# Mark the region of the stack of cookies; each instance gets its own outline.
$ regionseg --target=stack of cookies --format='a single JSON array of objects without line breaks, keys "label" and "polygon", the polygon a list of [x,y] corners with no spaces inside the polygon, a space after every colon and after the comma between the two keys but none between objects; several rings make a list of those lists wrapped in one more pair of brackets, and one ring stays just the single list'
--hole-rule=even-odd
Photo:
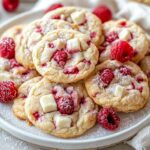
[{"label": "stack of cookies", "polygon": [[[1,36],[0,47],[0,103],[7,103],[13,100],[12,108],[15,116],[20,119],[24,120],[47,133],[58,137],[69,138],[80,136],[95,125],[97,120],[101,127],[110,130],[114,130],[118,128],[120,121],[117,111],[126,113],[140,110],[147,104],[149,96],[149,89],[147,75],[150,77],[150,71],[149,67],[150,61],[150,57],[148,56],[149,44],[146,34],[139,26],[134,23],[124,19],[110,21],[110,10],[104,6],[95,8],[92,14],[88,9],[73,7],[62,7],[46,13],[43,17],[36,20],[27,25],[20,25],[10,28]],[[141,68],[137,65],[140,64]]]}]

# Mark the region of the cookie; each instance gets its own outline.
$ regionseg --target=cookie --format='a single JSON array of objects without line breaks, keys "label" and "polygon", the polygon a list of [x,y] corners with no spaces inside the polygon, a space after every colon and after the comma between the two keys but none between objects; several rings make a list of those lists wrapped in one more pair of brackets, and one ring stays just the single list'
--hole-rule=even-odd
[{"label": "cookie", "polygon": [[111,49],[112,46],[116,41],[121,40],[128,42],[133,49],[133,54],[132,61],[136,63],[137,63],[144,57],[148,50],[149,44],[148,46],[148,41],[147,37],[145,33],[139,26],[134,23],[124,19],[121,19],[117,21],[111,21],[104,23],[104,32],[105,36],[104,41],[100,47],[100,62],[110,59]]},{"label": "cookie", "polygon": [[149,83],[150,85],[150,56],[145,56],[140,62],[139,64],[144,73],[147,75]]},{"label": "cookie", "polygon": [[27,119],[24,108],[25,103],[26,99],[27,98],[30,91],[33,86],[41,80],[41,77],[36,77],[32,79],[25,82],[19,87],[18,92],[18,97],[15,99],[13,104],[12,107],[13,112],[16,117],[22,120],[26,120]]},{"label": "cookie", "polygon": [[77,25],[78,27],[78,31],[88,35],[90,36],[93,43],[98,46],[101,40],[102,32],[102,24],[99,18],[97,17],[89,11],[85,9],[81,8],[73,7],[61,7],[63,8],[59,8],[46,14],[44,17],[45,20],[54,19],[60,20],[64,20],[74,25]]},{"label": "cookie", "polygon": [[16,25],[18,26],[14,26],[5,31],[2,35],[1,38],[8,37],[13,38],[15,42],[16,46],[16,50],[19,49],[20,45],[20,37],[22,33],[23,29],[25,26],[23,25]]},{"label": "cookie", "polygon": [[15,56],[17,61],[27,68],[31,69],[35,68],[32,59],[32,52],[33,48],[43,37],[45,35],[50,31],[57,29],[75,29],[75,26],[72,25],[64,21],[60,20],[36,20],[29,24],[23,31],[21,39],[21,45],[19,49],[18,48],[16,52],[16,56]]},{"label": "cookie", "polygon": [[121,63],[117,61],[115,61],[107,60],[96,67],[95,72],[89,77],[85,80],[85,85],[89,95],[97,104],[103,107],[113,107],[116,111],[123,112],[133,112],[138,110],[144,107],[148,101],[149,93],[148,80],[146,76],[137,65],[132,62],[129,61],[125,63]]},{"label": "cookie", "polygon": [[96,64],[97,64],[98,58],[99,53],[95,45],[91,43],[89,36],[88,36],[77,31],[71,30],[59,29],[61,30],[57,30],[49,32],[34,48],[32,55],[34,64],[38,72],[43,76],[44,76],[50,80],[56,82],[65,83],[69,83],[78,81],[88,76],[94,69]]},{"label": "cookie", "polygon": [[25,68],[21,65],[14,59],[7,59],[0,57],[0,81],[13,81],[16,85],[18,87],[24,82],[34,77],[38,76],[38,73],[34,70],[30,70]]},{"label": "cookie", "polygon": [[75,137],[81,135],[95,125],[96,121],[97,106],[94,103],[89,97],[86,92],[82,85],[83,84],[78,83],[74,84],[60,84],[52,82],[51,82],[45,78],[44,78],[33,87],[30,92],[25,104],[25,111],[28,118],[32,123],[34,125],[38,128],[39,128],[45,132],[58,137],[66,138],[70,138]]}]

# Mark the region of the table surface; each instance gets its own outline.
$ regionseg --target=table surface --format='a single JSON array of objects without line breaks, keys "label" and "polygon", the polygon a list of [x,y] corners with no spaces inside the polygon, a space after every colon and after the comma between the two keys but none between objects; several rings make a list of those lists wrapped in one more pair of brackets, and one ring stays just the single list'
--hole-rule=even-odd
[{"label": "table surface", "polygon": [[[20,147],[23,150],[43,150],[43,148],[36,147],[36,146],[25,142],[18,139],[7,133],[1,129],[0,130],[0,150],[7,150],[5,149],[14,150],[20,150]],[[6,13],[3,9],[1,5],[0,8],[0,23],[4,22],[4,21],[9,19],[10,18],[11,18],[16,15],[21,13],[22,12],[30,10],[34,5],[36,3],[32,2],[30,3],[21,3],[20,7],[18,11],[14,13]],[[103,150],[121,150],[119,149],[126,150],[134,150],[126,144],[121,143],[121,144],[116,145],[111,147],[102,149]],[[1,0],[0,1],[1,3]]]}]

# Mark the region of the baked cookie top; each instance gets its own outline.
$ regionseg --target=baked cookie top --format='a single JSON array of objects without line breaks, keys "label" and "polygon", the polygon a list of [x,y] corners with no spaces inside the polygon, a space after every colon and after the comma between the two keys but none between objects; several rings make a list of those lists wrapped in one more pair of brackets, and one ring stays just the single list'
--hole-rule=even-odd
[{"label": "baked cookie top", "polygon": [[115,61],[107,60],[96,67],[95,72],[89,77],[85,80],[85,85],[89,95],[96,103],[103,107],[113,107],[116,111],[125,112],[131,112],[136,111],[144,107],[148,100],[149,94],[149,90],[147,77],[146,76],[137,65],[131,62],[121,63],[117,61]]},{"label": "baked cookie top", "polygon": [[92,44],[91,39],[86,35],[79,32],[73,30],[69,30],[61,29],[62,30],[57,30],[49,32],[34,48],[32,55],[34,64],[37,70],[41,75],[46,77],[52,81],[56,82],[65,83],[69,83],[78,81],[88,76],[94,69],[96,64],[97,64],[99,52],[94,44]]},{"label": "baked cookie top", "polygon": [[75,137],[81,135],[86,131],[95,125],[96,119],[97,107],[87,94],[81,83],[71,84],[60,84],[52,82],[51,82],[45,78],[44,78],[33,87],[30,92],[25,104],[25,111],[29,120],[37,127],[48,133],[59,137],[68,138]]},{"label": "baked cookie top", "polygon": [[75,26],[72,25],[67,22],[66,22],[62,20],[44,20],[41,19],[34,21],[24,28],[23,32],[22,33],[21,40],[19,39],[21,41],[21,45],[20,46],[16,51],[16,57],[17,61],[27,68],[31,69],[35,68],[32,59],[32,52],[33,48],[38,42],[42,40],[43,36],[44,36],[50,31],[58,29],[75,29]]},{"label": "baked cookie top", "polygon": [[104,33],[105,35],[104,40],[102,44],[99,49],[101,54],[100,55],[100,62],[110,59],[111,49],[113,45],[116,41],[121,40],[128,42],[133,49],[133,54],[132,61],[136,63],[137,63],[144,57],[148,50],[149,44],[148,45],[148,40],[145,32],[136,24],[130,21],[123,19],[122,19],[115,21],[111,21],[104,23],[103,28],[104,26]]},{"label": "baked cookie top", "polygon": [[18,118],[22,120],[27,120],[26,114],[25,113],[25,109],[24,109],[26,98],[27,98],[30,91],[33,86],[34,88],[34,85],[38,83],[38,82],[43,78],[39,76],[34,78],[33,78],[23,83],[18,89],[18,97],[14,99],[14,104],[13,102],[12,108],[14,115]]},{"label": "baked cookie top", "polygon": [[102,24],[99,18],[86,9],[74,7],[63,7],[52,11],[46,14],[43,19],[47,20],[52,19],[60,20],[64,20],[72,24],[77,26],[78,27],[78,31],[88,35],[90,36],[93,43],[98,46],[98,45],[101,40],[102,32]]}]

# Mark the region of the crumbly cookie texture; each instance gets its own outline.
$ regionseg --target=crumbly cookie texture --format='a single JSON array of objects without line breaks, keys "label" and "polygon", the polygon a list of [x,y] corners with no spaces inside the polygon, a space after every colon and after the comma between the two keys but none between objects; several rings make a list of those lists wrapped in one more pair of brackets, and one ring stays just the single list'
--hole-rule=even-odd
[{"label": "crumbly cookie texture", "polygon": [[40,41],[41,41],[44,36],[50,31],[58,29],[75,29],[76,27],[67,22],[66,22],[62,20],[46,20],[43,19],[34,21],[27,26],[26,27],[23,31],[21,38],[21,44],[20,48],[16,50],[16,60],[20,63],[27,68],[31,69],[35,68],[32,59],[32,51],[34,46]]},{"label": "crumbly cookie texture", "polygon": [[27,120],[26,114],[25,113],[25,109],[24,109],[26,98],[27,98],[30,91],[32,87],[42,79],[42,77],[38,76],[40,77],[36,77],[29,80],[25,82],[19,87],[18,92],[18,97],[15,99],[13,104],[12,107],[13,112],[16,117],[22,120]]},{"label": "crumbly cookie texture", "polygon": [[74,7],[64,7],[57,9],[46,14],[44,17],[45,20],[54,19],[60,20],[64,20],[74,25],[78,26],[78,31],[79,31],[90,36],[93,43],[98,46],[101,40],[102,34],[102,24],[99,18],[98,18],[93,14],[89,11],[85,9]]},{"label": "crumbly cookie texture", "polygon": [[92,43],[90,38],[86,35],[76,31],[72,30],[66,30],[60,29],[62,30],[56,30],[48,33],[34,48],[32,55],[34,64],[38,72],[43,76],[44,76],[50,80],[55,82],[64,83],[69,83],[78,81],[88,76],[94,69],[96,64],[97,64],[98,58],[99,53],[96,46]]},{"label": "crumbly cookie texture", "polygon": [[8,37],[10,37],[14,39],[16,46],[16,50],[20,48],[20,38],[23,30],[25,26],[26,25],[16,25],[18,26],[14,26],[5,31],[2,35],[1,38]]},{"label": "crumbly cookie texture", "polygon": [[117,61],[115,61],[107,60],[101,64],[96,67],[95,71],[89,78],[85,80],[85,85],[89,95],[97,104],[103,107],[113,107],[116,111],[123,112],[133,112],[138,110],[144,107],[148,101],[149,93],[148,81],[146,76],[137,65],[131,62],[121,63]]},{"label": "crumbly cookie texture", "polygon": [[147,37],[145,32],[136,24],[132,22],[128,21],[124,19],[122,19],[115,21],[111,21],[104,23],[104,31],[105,37],[103,42],[99,49],[100,49],[101,54],[100,55],[100,62],[102,62],[106,60],[110,59],[111,47],[114,42],[118,40],[120,40],[127,41],[132,47],[134,51],[134,52],[132,60],[133,62],[137,63],[144,57],[148,50],[148,46],[149,46]]},{"label": "crumbly cookie texture", "polygon": [[24,82],[34,77],[38,76],[38,74],[35,70],[31,70],[27,69],[21,65],[17,62],[16,61],[15,59],[7,59],[0,57],[0,81],[13,81],[16,85],[18,87]]},{"label": "crumbly cookie texture", "polygon": [[75,137],[81,135],[89,129],[94,126],[96,122],[96,118],[97,108],[96,104],[90,99],[82,85],[82,84],[78,83],[74,84],[60,84],[51,82],[45,78],[44,78],[33,87],[30,92],[25,104],[25,111],[29,120],[37,127],[50,134],[58,137],[67,138]]},{"label": "crumbly cookie texture", "polygon": [[147,75],[149,83],[150,85],[150,56],[145,56],[140,62],[139,64],[144,73]]}]

